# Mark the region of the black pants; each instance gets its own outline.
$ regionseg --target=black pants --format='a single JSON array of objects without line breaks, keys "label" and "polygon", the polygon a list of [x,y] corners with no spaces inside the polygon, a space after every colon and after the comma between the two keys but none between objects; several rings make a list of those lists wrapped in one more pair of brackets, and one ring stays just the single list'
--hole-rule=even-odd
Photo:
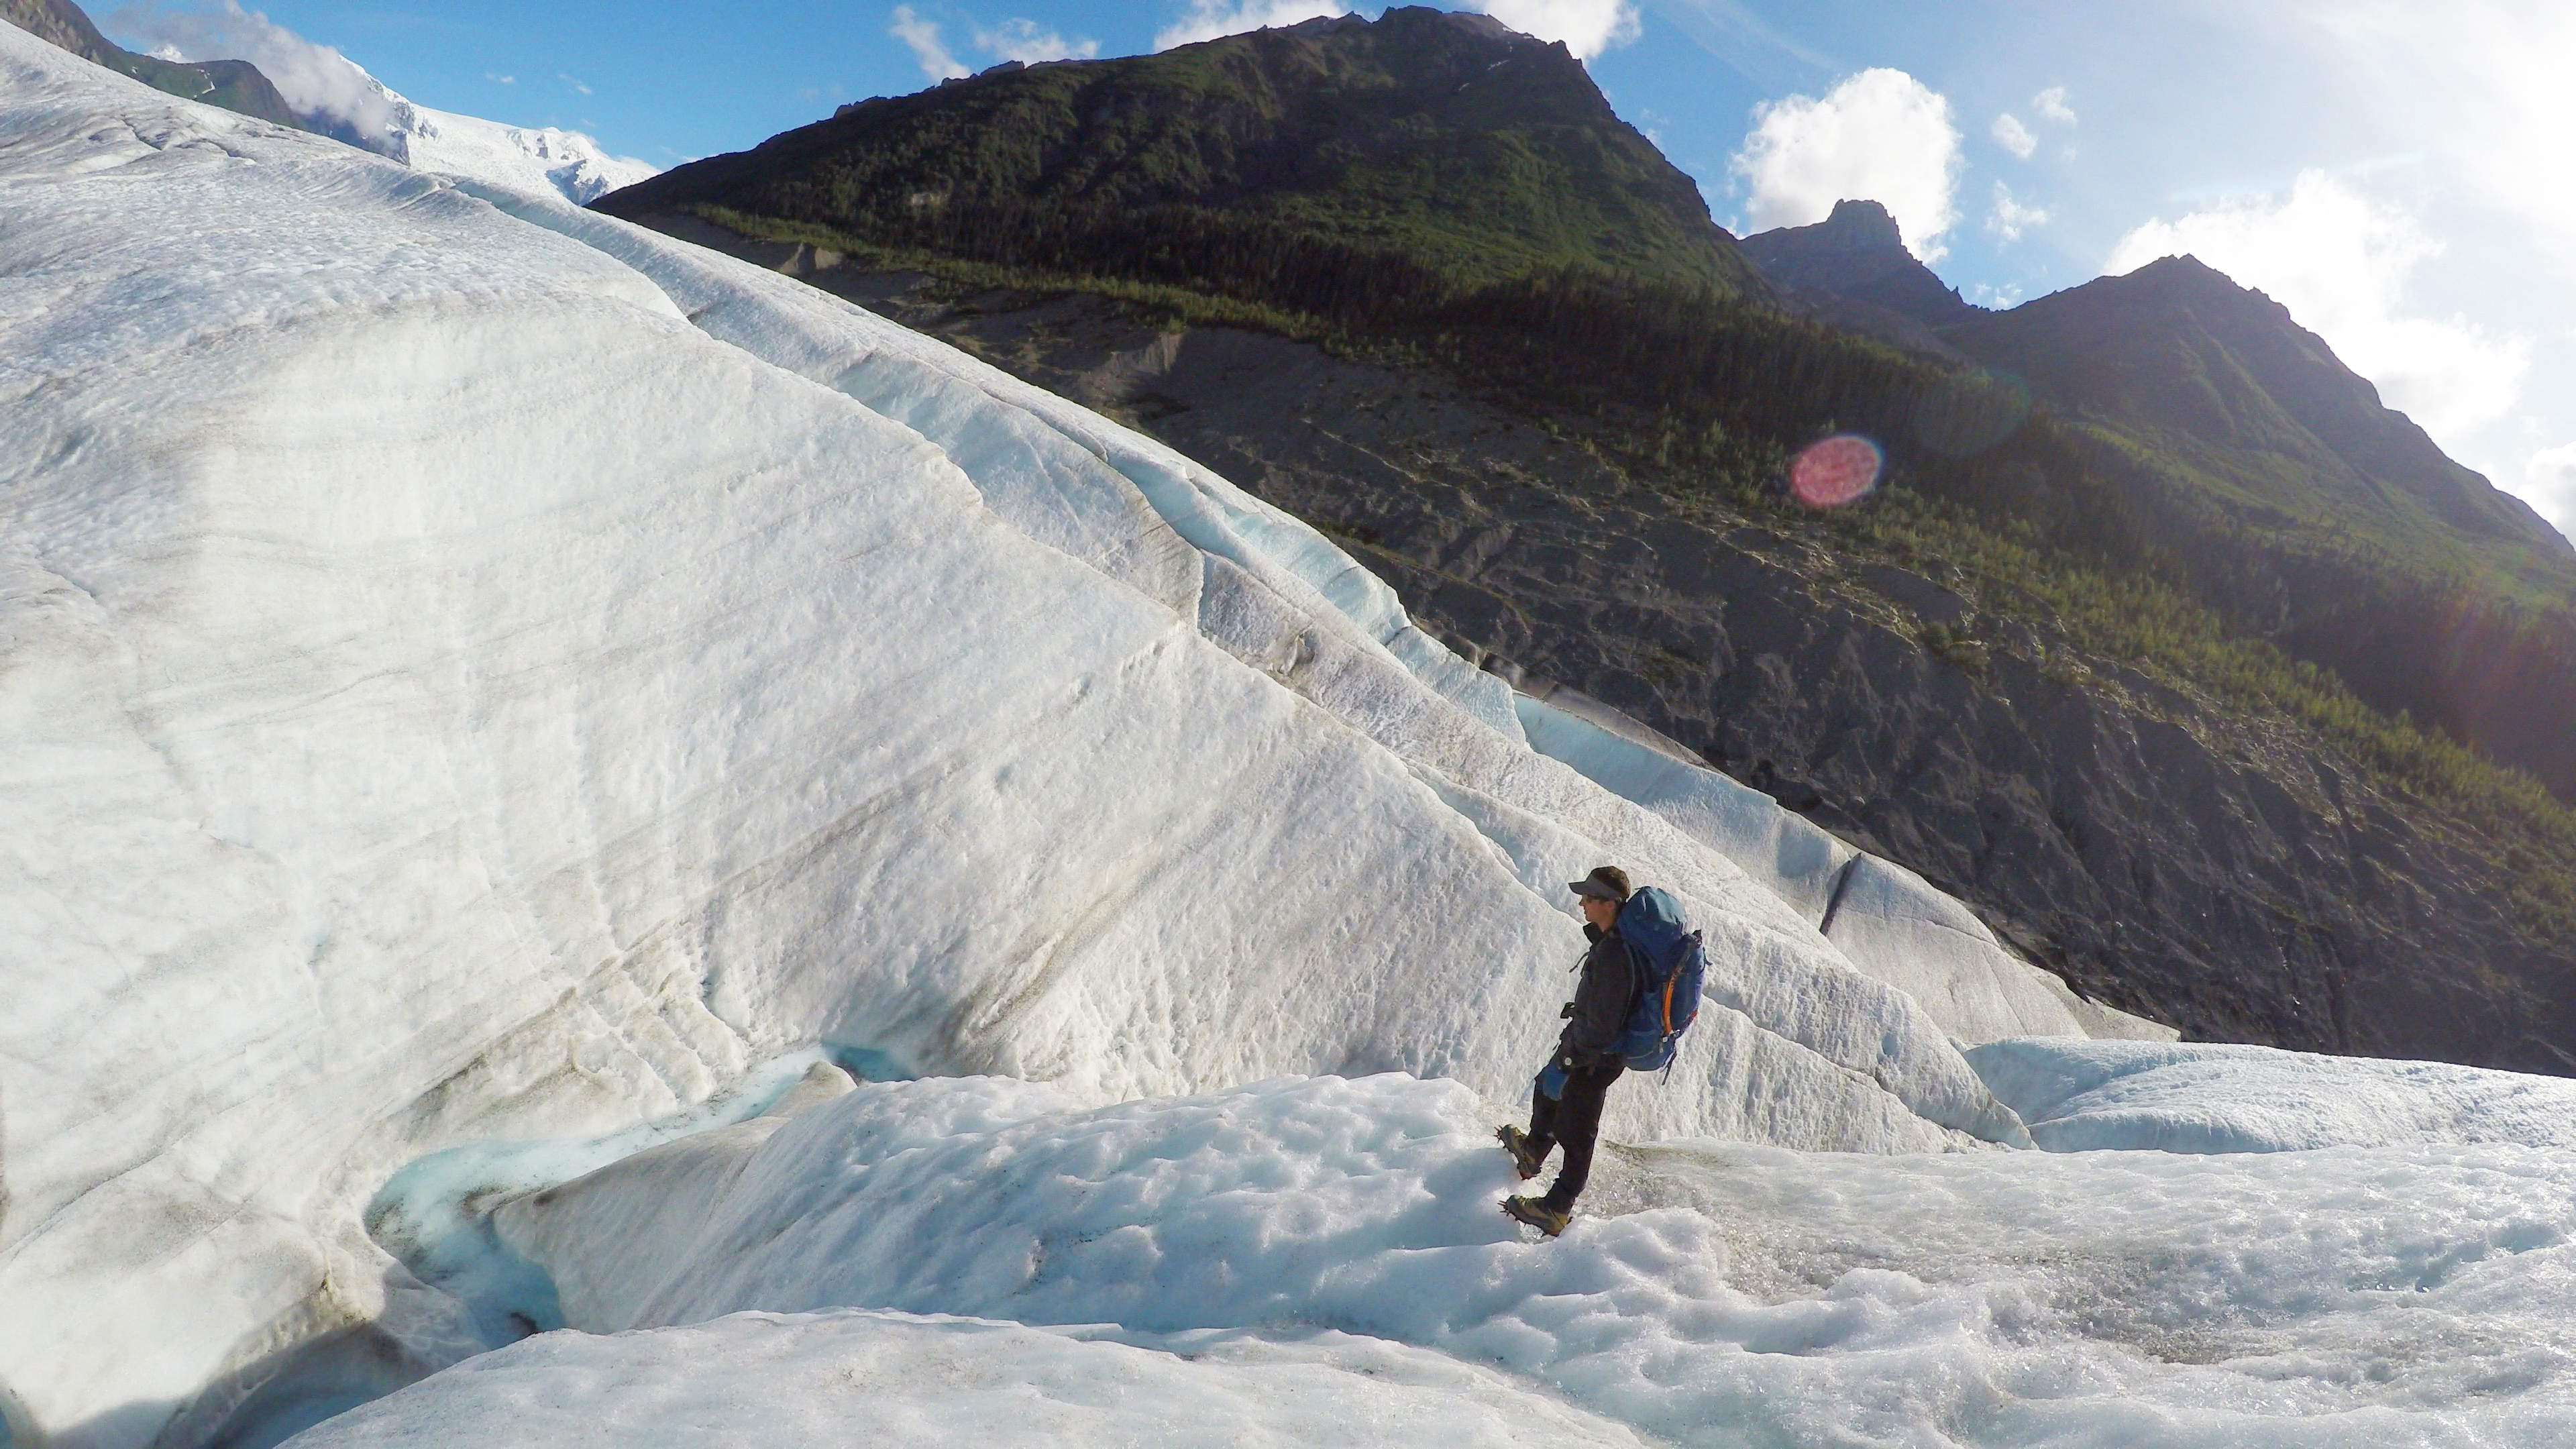
[{"label": "black pants", "polygon": [[1534,1085],[1529,1147],[1541,1163],[1552,1149],[1561,1145],[1565,1156],[1559,1174],[1543,1200],[1554,1209],[1570,1210],[1588,1181],[1607,1089],[1627,1070],[1624,1062],[1614,1058],[1603,1064],[1569,1071],[1560,1099],[1550,1099]]}]

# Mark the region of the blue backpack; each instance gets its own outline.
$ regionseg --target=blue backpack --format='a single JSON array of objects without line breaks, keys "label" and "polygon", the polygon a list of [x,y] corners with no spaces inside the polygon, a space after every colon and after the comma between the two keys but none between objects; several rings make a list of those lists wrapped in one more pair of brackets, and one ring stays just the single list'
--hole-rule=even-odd
[{"label": "blue backpack", "polygon": [[1678,1038],[1694,1020],[1701,996],[1706,962],[1700,932],[1686,929],[1673,897],[1650,885],[1637,890],[1619,912],[1615,925],[1642,977],[1642,988],[1626,1022],[1609,1049],[1622,1055],[1632,1070],[1653,1071],[1670,1066]]}]

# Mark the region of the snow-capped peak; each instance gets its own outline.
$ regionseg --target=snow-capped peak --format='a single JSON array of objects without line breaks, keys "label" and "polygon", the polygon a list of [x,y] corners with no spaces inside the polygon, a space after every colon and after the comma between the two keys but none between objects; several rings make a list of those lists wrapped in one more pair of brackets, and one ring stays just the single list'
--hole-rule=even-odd
[{"label": "snow-capped peak", "polygon": [[656,174],[659,169],[639,160],[614,156],[587,134],[553,127],[520,127],[424,107],[396,92],[334,47],[315,43],[254,11],[230,5],[194,10],[131,6],[116,18],[122,28],[161,59],[185,63],[230,58],[257,66],[301,124],[317,132],[426,170],[528,191],[557,193],[578,205]]},{"label": "snow-capped peak", "polygon": [[366,85],[385,100],[388,112],[379,135],[345,137],[422,170],[453,174],[523,190],[552,191],[579,205],[657,174],[659,169],[641,160],[613,156],[588,134],[551,127],[520,127],[420,106],[367,75]]}]

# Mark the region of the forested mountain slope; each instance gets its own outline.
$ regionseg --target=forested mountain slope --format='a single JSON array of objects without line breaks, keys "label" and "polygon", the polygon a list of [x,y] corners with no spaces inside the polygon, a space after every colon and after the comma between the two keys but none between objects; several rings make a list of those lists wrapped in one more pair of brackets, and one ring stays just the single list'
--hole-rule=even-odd
[{"label": "forested mountain slope", "polygon": [[2029,388],[2043,404],[2122,458],[2156,568],[2248,631],[2325,667],[2381,711],[2407,714],[2537,776],[2564,800],[2576,791],[2576,550],[2526,505],[2451,459],[2281,306],[2191,258],[2170,258],[1996,313],[1963,305],[1905,250],[1893,223],[1873,204],[1844,202],[1830,222],[1748,238],[1745,251],[1827,320],[1980,365]]},{"label": "forested mountain slope", "polygon": [[1487,18],[1414,8],[1261,31],[1152,56],[996,70],[912,96],[870,100],[737,155],[714,157],[628,190],[606,208],[621,215],[716,205],[989,260],[1149,278],[1319,310],[1415,305],[1451,291],[1552,269],[1582,266],[1729,293],[1761,286],[1688,179],[1613,111],[1565,48],[1514,34]]}]

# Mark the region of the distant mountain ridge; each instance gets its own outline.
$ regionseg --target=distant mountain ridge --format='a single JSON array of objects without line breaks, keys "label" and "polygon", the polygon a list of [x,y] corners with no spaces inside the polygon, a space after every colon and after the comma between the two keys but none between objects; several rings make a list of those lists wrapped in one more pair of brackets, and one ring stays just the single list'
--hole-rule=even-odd
[{"label": "distant mountain ridge", "polygon": [[[1993,314],[1964,313],[1942,326],[1944,336],[1988,365],[2013,371],[2054,402],[2117,426],[2154,429],[2169,443],[2188,438],[2204,465],[2258,502],[2291,509],[2327,510],[2343,521],[2411,531],[2433,522],[2469,537],[2576,554],[2529,506],[2443,454],[2417,424],[2384,406],[2373,386],[2342,365],[2322,339],[2298,325],[2286,308],[2190,257],[2169,257],[2122,276],[2103,278]],[[2280,454],[2292,467],[2248,466],[2245,454]],[[2304,489],[2284,486],[2302,474],[2314,482]]]},{"label": "distant mountain ridge", "polygon": [[579,205],[659,173],[650,163],[614,156],[589,136],[552,127],[519,127],[417,105],[351,63],[349,69],[382,103],[382,126],[364,126],[340,116],[297,111],[253,64],[241,60],[175,61],[127,51],[107,39],[72,0],[0,0],[0,16],[64,50],[172,94],[329,137],[424,170],[455,174],[525,190],[554,191]]},{"label": "distant mountain ridge", "polygon": [[[2411,420],[2383,406],[2373,386],[2344,367],[2322,340],[2298,325],[2284,307],[2192,258],[2167,258],[2123,276],[2102,278],[1998,312],[1970,305],[1906,250],[1893,218],[1877,202],[1846,199],[1822,223],[1749,235],[1741,248],[1772,280],[1802,293],[1856,302],[1918,323],[1979,364],[2012,373],[2070,413],[2188,447],[2250,503],[2334,515],[2343,522],[2407,530],[2432,521],[2469,537],[2576,554],[2530,507],[2449,458]],[[2252,465],[2230,453],[2282,454],[2289,469]],[[2284,486],[2301,469],[2316,475],[2319,486],[2295,491]]]},{"label": "distant mountain ridge", "polygon": [[2441,725],[2576,801],[2576,702],[2576,548],[2526,504],[2450,458],[2278,303],[2192,258],[2169,258],[1993,313],[1966,305],[1905,250],[1894,224],[1874,202],[1842,201],[1826,223],[1748,237],[1744,252],[1825,320],[1924,351],[1906,330],[1921,324],[1934,345],[2027,385],[2036,398],[2131,456],[2155,460],[2141,480],[2165,501],[2145,512],[2174,569],[2240,619],[2331,667],[2371,703]]},{"label": "distant mountain ridge", "polygon": [[1483,16],[1399,7],[1373,23],[1353,15],[1243,34],[1143,57],[996,69],[915,95],[866,101],[744,152],[694,163],[609,199],[602,208],[626,216],[714,207],[829,226],[862,237],[1073,270],[1124,268],[1182,283],[1268,267],[1290,274],[1345,257],[1333,287],[1382,264],[1400,284],[1472,286],[1567,267],[1694,285],[1730,295],[1767,289],[1708,212],[1695,184],[1617,115],[1565,47],[1517,34]]},{"label": "distant mountain ridge", "polygon": [[466,175],[526,190],[554,191],[578,205],[659,174],[659,169],[643,161],[615,156],[588,135],[552,127],[522,127],[434,109],[410,101],[369,75],[366,82],[383,95],[391,111],[386,130],[374,138],[343,138],[422,170]]},{"label": "distant mountain ridge", "polygon": [[204,102],[292,128],[311,129],[260,71],[245,61],[176,62],[128,51],[107,40],[79,7],[67,0],[0,0],[0,17],[69,52],[174,95]]}]

